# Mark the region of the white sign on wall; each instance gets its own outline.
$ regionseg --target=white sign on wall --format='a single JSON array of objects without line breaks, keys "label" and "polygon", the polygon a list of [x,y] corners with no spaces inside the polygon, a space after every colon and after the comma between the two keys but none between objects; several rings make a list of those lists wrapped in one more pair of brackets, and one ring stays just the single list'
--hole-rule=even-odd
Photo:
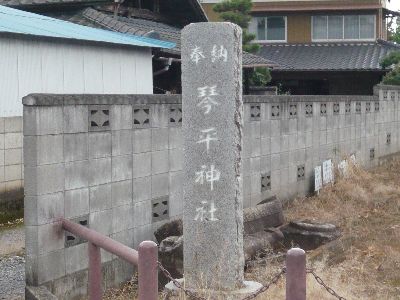
[{"label": "white sign on wall", "polygon": [[318,166],[314,168],[315,180],[315,191],[319,192],[319,191],[322,187],[322,170],[321,166]]},{"label": "white sign on wall", "polygon": [[327,160],[323,162],[323,184],[333,183],[334,180],[333,175],[334,177],[333,172],[332,162],[331,160]]}]

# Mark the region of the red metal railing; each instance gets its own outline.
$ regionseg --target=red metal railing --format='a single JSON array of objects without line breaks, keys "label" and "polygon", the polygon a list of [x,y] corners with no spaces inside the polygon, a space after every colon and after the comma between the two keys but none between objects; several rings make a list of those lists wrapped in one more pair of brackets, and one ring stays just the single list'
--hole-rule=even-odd
[{"label": "red metal railing", "polygon": [[90,300],[101,300],[102,294],[101,256],[100,249],[101,248],[113,254],[138,267],[138,288],[139,300],[156,300],[158,296],[158,249],[157,244],[151,241],[145,241],[140,244],[138,251],[129,247],[93,230],[65,219],[61,219],[62,228],[67,231],[88,241],[89,269],[89,278],[88,291]]}]

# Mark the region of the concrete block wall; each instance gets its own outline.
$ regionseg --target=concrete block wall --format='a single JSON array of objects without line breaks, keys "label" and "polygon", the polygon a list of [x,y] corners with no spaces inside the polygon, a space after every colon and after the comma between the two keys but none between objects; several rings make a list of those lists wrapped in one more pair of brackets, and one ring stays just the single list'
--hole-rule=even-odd
[{"label": "concrete block wall", "polygon": [[[176,107],[176,123],[169,115],[170,108],[179,103],[177,97],[165,102],[154,97],[143,96],[149,100],[144,103],[138,98],[132,102],[123,100],[125,96],[87,96],[78,100],[76,98],[43,96],[39,98],[45,105],[24,105],[24,129],[25,193],[26,263],[26,279],[28,285],[44,285],[60,299],[73,299],[86,293],[88,259],[87,254],[87,243],[82,243],[76,236],[73,242],[60,229],[56,218],[63,217],[79,222],[86,222],[89,227],[131,247],[137,249],[140,242],[153,236],[153,230],[170,217],[178,215],[182,209],[180,178],[182,148],[180,107]],[[106,286],[112,286],[130,278],[134,269],[111,254],[102,251],[104,277]],[[24,100],[26,104],[34,98],[29,97]]]},{"label": "concrete block wall", "polygon": [[336,164],[343,159],[353,154],[361,165],[368,167],[378,164],[380,158],[399,152],[400,145],[398,89],[389,91],[390,98],[386,100],[377,96],[276,96],[271,98],[250,96],[246,97],[245,111],[243,167],[244,207],[252,206],[269,197],[276,195],[282,200],[287,200],[310,193],[314,188],[314,167],[321,165],[323,161],[330,159]]},{"label": "concrete block wall", "polygon": [[23,156],[22,141],[23,137],[22,130],[22,117],[0,117],[0,208],[5,209],[13,209],[22,207],[23,191]]},{"label": "concrete block wall", "polygon": [[[182,211],[182,137],[181,130],[182,116],[180,95],[30,95],[24,99],[25,220],[26,230],[26,272],[28,285],[45,285],[59,298],[72,299],[86,293],[87,273],[87,244],[76,239],[71,242],[59,229],[56,219],[61,216],[79,222],[86,221],[88,226],[134,248],[144,239],[153,239],[153,230],[168,219],[180,216]],[[354,153],[358,161],[367,167],[377,164],[379,158],[399,151],[399,89],[379,87],[375,96],[245,96],[243,161],[244,207],[253,206],[265,198],[276,195],[283,200],[308,193],[313,187],[313,168],[327,159],[339,160],[343,157]],[[105,285],[114,285],[130,277],[133,268],[103,251]]]}]

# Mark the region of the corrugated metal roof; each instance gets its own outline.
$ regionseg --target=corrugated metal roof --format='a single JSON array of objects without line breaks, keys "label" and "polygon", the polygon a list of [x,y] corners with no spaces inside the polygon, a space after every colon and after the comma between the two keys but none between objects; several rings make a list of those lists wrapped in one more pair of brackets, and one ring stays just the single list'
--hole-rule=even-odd
[{"label": "corrugated metal roof", "polygon": [[175,43],[139,36],[88,27],[61,20],[48,17],[19,10],[0,5],[0,32],[3,32],[57,38],[62,38],[107,43],[125,45],[148,47],[165,48],[169,49],[175,47]]},{"label": "corrugated metal roof", "polygon": [[382,70],[380,63],[381,59],[393,51],[400,51],[400,46],[386,41],[378,40],[375,42],[352,42],[330,43],[294,44],[267,44],[262,46],[258,54],[263,57],[279,64],[274,70],[291,71],[348,71],[357,70],[361,71],[372,70]]}]

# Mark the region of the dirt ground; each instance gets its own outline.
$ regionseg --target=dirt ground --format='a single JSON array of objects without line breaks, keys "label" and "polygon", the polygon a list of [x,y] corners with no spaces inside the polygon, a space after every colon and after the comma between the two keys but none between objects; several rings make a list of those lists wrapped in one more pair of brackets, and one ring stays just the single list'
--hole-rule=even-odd
[{"label": "dirt ground", "polygon": [[[343,235],[340,239],[307,253],[307,262],[325,282],[341,296],[347,299],[368,299],[373,300],[400,299],[400,160],[395,160],[384,165],[368,171],[352,166],[347,178],[339,178],[334,186],[325,188],[319,196],[297,199],[284,209],[287,221],[308,219],[309,220],[332,223],[340,227]],[[266,283],[271,276],[280,269],[283,264],[282,260],[276,259],[257,264],[249,272],[247,277]],[[307,294],[309,299],[335,299],[309,274],[307,278],[308,288]],[[284,299],[284,279],[278,285],[257,299]]]},{"label": "dirt ground", "polygon": [[[296,220],[310,220],[318,222],[329,222],[339,226],[342,233],[341,238],[317,249],[307,252],[307,265],[311,268],[339,295],[349,300],[383,300],[400,299],[400,160],[395,160],[367,172],[355,166],[350,166],[347,178],[337,178],[337,182],[332,186],[324,188],[318,196],[295,199],[285,209],[284,213],[287,221]],[[284,253],[274,253],[266,248],[265,252],[270,254],[256,260],[246,271],[246,280],[254,280],[265,284],[284,267]],[[309,274],[307,278],[307,299],[313,300],[330,299],[337,299],[331,295]],[[131,283],[118,290],[108,290],[105,299],[132,299],[136,291],[136,281],[134,278]],[[281,277],[277,284],[255,299],[275,300],[285,299],[285,278]]]}]

